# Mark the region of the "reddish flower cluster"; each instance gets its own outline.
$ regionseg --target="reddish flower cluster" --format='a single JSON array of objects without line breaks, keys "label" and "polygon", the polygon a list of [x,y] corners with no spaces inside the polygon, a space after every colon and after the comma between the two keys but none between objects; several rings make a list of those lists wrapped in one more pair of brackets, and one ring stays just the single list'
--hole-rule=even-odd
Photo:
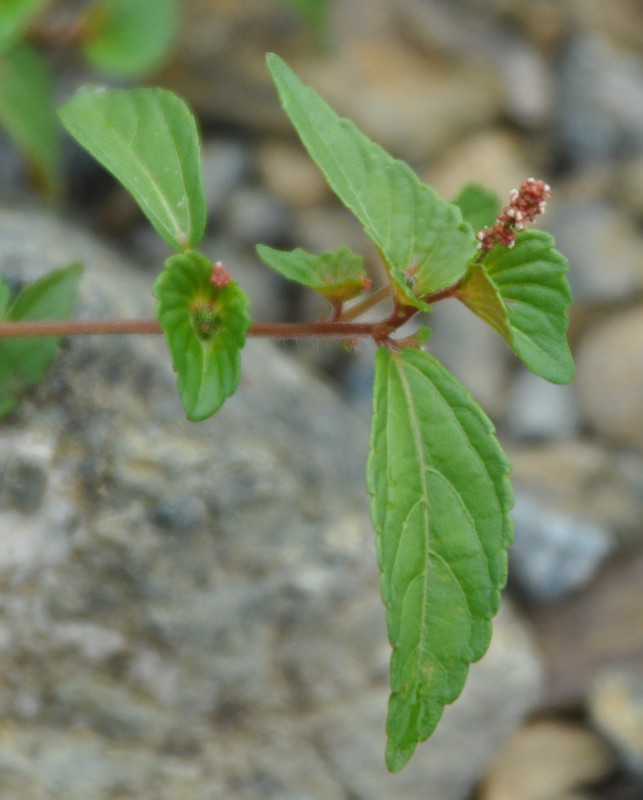
[{"label": "reddish flower cluster", "polygon": [[497,243],[511,248],[515,243],[517,232],[522,231],[526,222],[533,222],[537,216],[544,212],[547,198],[551,195],[550,187],[545,182],[531,178],[522,183],[519,190],[512,190],[510,197],[511,203],[504,207],[491,228],[485,228],[477,234],[480,249],[489,252]]},{"label": "reddish flower cluster", "polygon": [[225,268],[222,262],[218,261],[212,265],[213,267],[213,273],[209,281],[218,288],[222,288],[226,286],[230,283],[231,277],[227,270]]}]

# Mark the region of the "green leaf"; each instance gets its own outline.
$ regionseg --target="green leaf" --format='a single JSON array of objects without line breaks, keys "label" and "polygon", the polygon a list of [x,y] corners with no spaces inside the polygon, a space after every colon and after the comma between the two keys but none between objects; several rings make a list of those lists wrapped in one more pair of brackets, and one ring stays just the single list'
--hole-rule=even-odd
[{"label": "green leaf", "polygon": [[568,318],[567,310],[572,300],[571,292],[566,276],[568,265],[564,256],[555,249],[553,236],[541,231],[526,231],[519,234],[514,247],[495,246],[480,263],[472,263],[456,296],[478,315],[498,331],[530,370],[553,383],[566,384],[574,379],[575,369],[567,338]]},{"label": "green leaf", "polygon": [[246,329],[251,325],[247,312],[248,298],[233,280],[222,288],[212,283],[213,264],[199,252],[189,251],[167,259],[165,270],[158,276],[153,289],[157,301],[157,318],[164,331],[174,368],[178,375],[178,389],[187,418],[196,422],[213,415],[236,389],[240,375],[240,349],[244,346]]},{"label": "green leaf", "polygon": [[138,77],[160,65],[170,48],[178,27],[177,0],[99,0],[89,7],[85,17],[83,51],[87,58],[96,68],[130,78]]},{"label": "green leaf", "polygon": [[0,319],[4,318],[4,315],[7,309],[9,302],[11,294],[9,286],[6,281],[4,277],[0,274]]},{"label": "green leaf", "polygon": [[173,93],[161,89],[105,90],[99,87],[81,88],[58,112],[67,131],[130,191],[153,226],[171,247],[180,251],[196,246],[202,239],[205,227],[206,213],[201,168],[199,136],[195,119],[185,103]]},{"label": "green leaf", "polygon": [[257,245],[257,252],[264,263],[286,278],[318,291],[331,302],[343,302],[359,295],[365,289],[367,278],[362,257],[356,254],[348,246],[342,246],[338,250],[325,252],[318,255],[309,253],[300,248],[290,251],[280,251],[264,245]]},{"label": "green leaf", "polygon": [[470,224],[474,231],[479,231],[486,227],[492,227],[501,209],[501,202],[496,194],[477,183],[470,182],[463,185],[456,196],[451,202],[459,207],[462,213],[464,220]]},{"label": "green leaf", "polygon": [[59,141],[50,74],[45,61],[34,49],[20,45],[0,54],[0,122],[30,162],[37,185],[50,195],[55,187],[59,148]]},{"label": "green leaf", "polygon": [[330,4],[329,0],[285,0],[313,29],[317,35],[319,42],[324,46],[329,45],[330,33]]},{"label": "green leaf", "polygon": [[286,64],[274,54],[268,54],[268,65],[284,109],[309,153],[324,174],[330,186],[340,199],[357,217],[382,254],[388,269],[398,301],[425,310],[429,308],[422,298],[437,290],[455,283],[464,273],[467,264],[475,254],[476,243],[473,231],[462,219],[460,210],[439,197],[433,188],[422,182],[407,164],[390,156],[384,149],[370,140],[351,122],[338,116],[312,89],[304,85]]},{"label": "green leaf", "polygon": [[491,624],[507,574],[507,550],[512,538],[512,522],[509,510],[514,496],[508,479],[509,465],[493,433],[493,425],[462,385],[431,356],[422,350],[406,349],[394,353],[382,347],[377,353],[371,447],[367,470],[367,484],[372,497],[371,512],[377,538],[382,594],[387,610],[388,633],[393,649],[391,665],[391,689],[387,725],[388,742],[386,758],[389,769],[396,772],[408,762],[418,742],[426,739],[434,730],[446,704],[454,701],[461,693],[470,665],[485,653],[491,636]]},{"label": "green leaf", "polygon": [[33,17],[44,4],[45,0],[3,0],[0,4],[0,52],[13,44],[19,39]]},{"label": "green leaf", "polygon": [[[46,370],[55,357],[61,337],[0,339],[0,417],[13,409],[26,389],[37,384],[44,376]],[[54,320],[67,319],[71,314],[75,303],[77,286],[82,270],[81,265],[75,264],[49,273],[20,292],[3,318],[8,321],[49,319]]]}]

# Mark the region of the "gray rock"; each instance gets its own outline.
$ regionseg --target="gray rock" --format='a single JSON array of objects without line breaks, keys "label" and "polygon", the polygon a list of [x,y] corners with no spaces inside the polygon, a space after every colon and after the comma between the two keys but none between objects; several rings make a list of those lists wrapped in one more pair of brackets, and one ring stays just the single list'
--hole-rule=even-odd
[{"label": "gray rock", "polygon": [[575,387],[555,385],[526,370],[522,370],[514,380],[509,394],[505,420],[509,432],[515,439],[572,439],[579,432],[581,421]]},{"label": "gray rock", "polygon": [[577,383],[581,408],[587,421],[598,434],[609,441],[643,450],[643,405],[640,400],[643,395],[643,350],[640,345],[643,340],[643,307],[636,307],[611,317],[588,333],[577,349],[578,378]]},{"label": "gray rock", "polygon": [[558,509],[544,505],[535,497],[522,492],[517,492],[513,514],[516,522],[516,533],[510,560],[512,575],[531,598],[541,602],[551,602],[587,585],[613,547],[610,532],[594,522],[575,517]]},{"label": "gray rock", "polygon": [[[474,668],[463,699],[448,710],[436,739],[421,748],[401,777],[388,776],[383,765],[388,649],[362,475],[368,437],[367,426],[335,394],[268,343],[248,342],[241,388],[214,419],[194,426],[183,418],[162,337],[87,337],[68,340],[47,379],[0,425],[3,491],[0,513],[0,800],[102,800],[123,796],[154,800],[233,798],[237,800],[335,800],[340,797],[411,800],[428,794],[446,800],[461,800],[504,738],[535,703],[540,683],[539,665],[522,625],[507,611],[500,615],[490,653]],[[40,215],[0,211],[0,269],[30,277],[79,257],[85,264],[81,317],[152,315],[150,288],[117,256],[66,226]]]},{"label": "gray rock", "polygon": [[[599,200],[585,200],[572,197],[557,203],[555,210],[547,219],[548,228],[556,239],[556,247],[568,258],[570,266],[569,277],[575,301],[605,301],[627,300],[643,288],[643,258],[639,228],[627,211]],[[587,191],[581,183],[577,192]]]}]

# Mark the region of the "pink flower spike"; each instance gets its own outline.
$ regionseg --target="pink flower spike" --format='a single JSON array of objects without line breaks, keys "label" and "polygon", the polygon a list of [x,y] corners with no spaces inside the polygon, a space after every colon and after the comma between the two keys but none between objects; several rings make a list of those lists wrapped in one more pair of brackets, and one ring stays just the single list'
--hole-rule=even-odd
[{"label": "pink flower spike", "polygon": [[218,261],[213,264],[213,273],[209,281],[218,288],[224,288],[230,283],[231,277],[229,273],[225,268],[222,262]]}]

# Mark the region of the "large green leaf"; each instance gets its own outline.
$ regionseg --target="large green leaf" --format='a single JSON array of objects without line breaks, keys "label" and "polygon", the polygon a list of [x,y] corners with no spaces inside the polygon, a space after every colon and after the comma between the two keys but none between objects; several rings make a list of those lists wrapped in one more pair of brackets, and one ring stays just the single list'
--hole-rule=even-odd
[{"label": "large green leaf", "polygon": [[213,415],[236,389],[240,375],[240,349],[244,346],[246,331],[251,322],[247,312],[248,298],[234,280],[222,287],[213,282],[213,264],[199,252],[189,251],[167,259],[165,270],[158,276],[153,289],[157,301],[157,318],[163,329],[178,379],[178,389],[187,418],[196,422]]},{"label": "large green leaf", "polygon": [[54,189],[59,150],[59,141],[50,74],[46,64],[40,54],[29,47],[20,45],[0,54],[0,123],[25,154],[31,165],[37,184],[50,194]]},{"label": "large green leaf", "polygon": [[[41,337],[37,338],[0,339],[0,417],[13,409],[26,389],[40,382],[57,351],[61,337]],[[22,290],[2,318],[11,322],[23,320],[55,320],[69,318],[74,306],[77,286],[82,270],[80,265],[75,264],[52,272]]]},{"label": "large green leaf", "polygon": [[156,230],[172,248],[180,251],[195,247],[202,239],[205,227],[206,213],[201,168],[199,135],[194,117],[183,100],[168,91],[160,89],[105,90],[99,87],[81,88],[59,111],[62,122],[71,135],[130,191]]},{"label": "large green leaf", "polygon": [[15,43],[20,37],[22,33],[29,23],[31,19],[44,4],[45,0],[1,0],[0,5],[0,51]]},{"label": "large green leaf", "polygon": [[282,251],[263,245],[257,245],[257,252],[264,263],[288,279],[299,283],[320,293],[332,302],[341,302],[351,299],[361,293],[365,289],[367,278],[362,257],[356,254],[348,246],[342,246],[338,250],[317,254],[309,253],[300,248],[290,251]]},{"label": "large green leaf", "polygon": [[461,384],[427,352],[407,348],[395,353],[381,347],[377,354],[371,448],[367,470],[367,484],[372,497],[371,511],[377,539],[382,594],[387,610],[388,633],[393,649],[391,665],[391,690],[387,726],[388,742],[386,758],[389,770],[400,770],[411,756],[418,742],[426,739],[436,727],[445,704],[453,702],[461,693],[470,663],[480,658],[489,646],[492,616],[496,613],[507,572],[507,550],[512,538],[512,523],[509,510],[513,500],[508,463],[493,434],[493,425]]},{"label": "large green leaf", "polygon": [[171,45],[178,27],[177,0],[98,0],[87,9],[83,41],[83,52],[88,59],[96,68],[131,78],[137,77],[158,66],[166,55]]},{"label": "large green leaf", "polygon": [[564,256],[555,250],[553,237],[542,231],[526,231],[519,234],[514,247],[495,246],[480,262],[472,262],[456,296],[479,316],[498,331],[530,370],[554,383],[565,384],[574,380],[575,369],[567,338],[568,318],[567,311],[572,299],[571,292],[566,276],[568,265]]},{"label": "large green leaf", "polygon": [[350,121],[339,117],[312,89],[304,85],[286,64],[274,54],[269,54],[268,65],[285,111],[295,127],[306,149],[322,171],[331,187],[341,200],[361,220],[366,232],[378,247],[388,267],[399,302],[426,310],[428,306],[421,299],[432,292],[455,283],[464,273],[467,264],[477,250],[473,229],[463,221],[460,209],[440,198],[433,188],[422,182],[406,163],[392,157],[381,147],[370,140]]}]

